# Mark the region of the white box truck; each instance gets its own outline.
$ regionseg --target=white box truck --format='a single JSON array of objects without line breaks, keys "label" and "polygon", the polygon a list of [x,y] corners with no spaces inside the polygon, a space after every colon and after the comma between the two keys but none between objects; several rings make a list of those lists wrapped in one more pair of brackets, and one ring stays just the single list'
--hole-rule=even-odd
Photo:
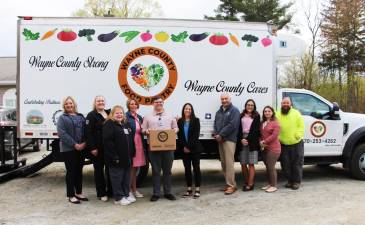
[{"label": "white box truck", "polygon": [[217,157],[216,147],[211,135],[213,128],[214,115],[220,104],[219,96],[225,91],[231,94],[233,103],[241,110],[246,100],[251,98],[256,101],[260,112],[265,105],[280,106],[281,99],[285,96],[291,97],[294,106],[302,113],[305,121],[305,162],[312,164],[329,164],[341,162],[357,179],[365,179],[365,115],[342,112],[337,105],[310,91],[294,89],[277,89],[276,64],[276,53],[277,37],[271,35],[270,27],[264,23],[253,23],[160,19],[75,18],[47,18],[21,17],[18,22],[18,67],[17,84],[18,106],[18,133],[21,138],[37,138],[52,139],[57,138],[56,125],[58,116],[62,113],[62,99],[67,96],[72,96],[76,99],[79,111],[85,115],[92,109],[93,98],[97,95],[104,95],[109,107],[118,104],[124,106],[127,98],[136,98],[141,105],[139,113],[145,115],[152,111],[151,100],[152,96],[161,95],[165,100],[165,108],[176,115],[180,115],[183,104],[189,102],[193,104],[197,115],[201,120],[201,138],[205,147],[204,158]]}]

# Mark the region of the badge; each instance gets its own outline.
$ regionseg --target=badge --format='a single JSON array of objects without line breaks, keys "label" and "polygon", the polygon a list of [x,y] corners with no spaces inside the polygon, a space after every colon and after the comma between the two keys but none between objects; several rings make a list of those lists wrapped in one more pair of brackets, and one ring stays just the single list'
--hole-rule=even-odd
[{"label": "badge", "polygon": [[125,134],[129,134],[129,133],[128,129],[124,128],[124,132]]}]

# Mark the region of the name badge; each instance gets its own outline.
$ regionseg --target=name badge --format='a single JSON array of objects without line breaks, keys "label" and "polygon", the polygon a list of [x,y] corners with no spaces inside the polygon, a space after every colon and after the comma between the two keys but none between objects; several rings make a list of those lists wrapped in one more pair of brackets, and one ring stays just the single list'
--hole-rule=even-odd
[{"label": "name badge", "polygon": [[124,132],[125,134],[129,134],[129,133],[128,129],[124,128]]}]

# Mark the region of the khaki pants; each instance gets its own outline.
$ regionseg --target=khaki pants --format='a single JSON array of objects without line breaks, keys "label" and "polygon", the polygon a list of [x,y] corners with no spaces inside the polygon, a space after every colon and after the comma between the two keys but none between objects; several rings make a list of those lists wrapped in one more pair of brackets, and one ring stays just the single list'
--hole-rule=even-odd
[{"label": "khaki pants", "polygon": [[225,179],[227,185],[232,187],[236,187],[235,177],[234,164],[234,157],[236,145],[237,144],[231,141],[226,141],[218,144],[221,163],[222,169]]}]

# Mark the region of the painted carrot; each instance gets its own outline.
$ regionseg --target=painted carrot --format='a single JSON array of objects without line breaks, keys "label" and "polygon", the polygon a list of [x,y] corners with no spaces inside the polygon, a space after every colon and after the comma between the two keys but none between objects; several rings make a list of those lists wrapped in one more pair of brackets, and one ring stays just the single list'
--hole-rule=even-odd
[{"label": "painted carrot", "polygon": [[229,34],[231,40],[235,45],[239,46],[239,43],[237,38],[235,37],[237,36],[235,36],[230,33]]},{"label": "painted carrot", "polygon": [[57,27],[56,29],[47,31],[42,37],[40,40],[44,40],[49,38],[54,35],[57,30]]}]

